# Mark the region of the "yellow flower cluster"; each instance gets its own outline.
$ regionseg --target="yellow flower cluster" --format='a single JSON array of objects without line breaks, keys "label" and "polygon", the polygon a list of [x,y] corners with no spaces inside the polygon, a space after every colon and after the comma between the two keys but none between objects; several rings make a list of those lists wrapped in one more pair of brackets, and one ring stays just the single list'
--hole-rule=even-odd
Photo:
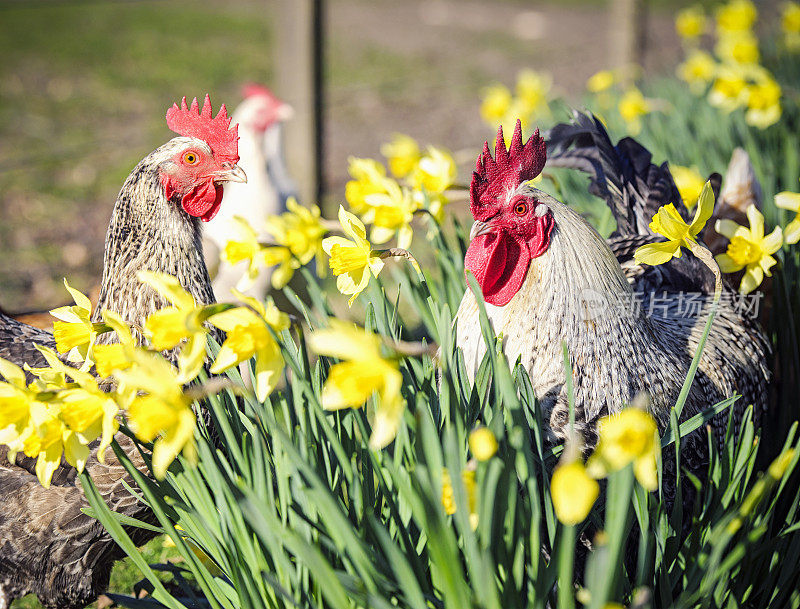
[{"label": "yellow flower cluster", "polygon": [[[760,58],[758,40],[752,29],[758,16],[755,5],[749,0],[731,0],[716,11],[716,41],[714,47],[716,58],[698,47],[699,36],[705,31],[706,17],[701,7],[693,7],[680,11],[676,18],[676,28],[686,44],[687,50],[685,59],[677,68],[678,77],[689,84],[691,90],[698,95],[708,94],[709,103],[727,112],[739,109],[745,109],[745,119],[748,124],[763,129],[777,122],[782,114],[781,103],[782,89],[770,72],[759,64]],[[785,35],[789,37],[795,22],[800,31],[800,9],[797,4],[784,6],[783,25]]]},{"label": "yellow flower cluster", "polygon": [[625,121],[626,128],[631,135],[637,135],[642,130],[642,117],[665,107],[665,103],[661,100],[646,98],[640,89],[631,83],[633,75],[639,70],[638,66],[631,66],[625,69],[609,70],[601,70],[590,77],[585,84],[588,92],[594,95],[594,100],[603,111],[607,111],[615,105],[612,90],[619,85],[619,98],[616,104],[616,109],[619,115]]},{"label": "yellow flower cluster", "polygon": [[287,212],[267,218],[264,228],[275,244],[261,244],[257,233],[245,218],[238,216],[234,217],[239,236],[227,243],[221,255],[221,259],[232,265],[247,260],[247,270],[237,287],[241,290],[247,290],[265,267],[279,267],[270,275],[273,288],[280,289],[288,283],[296,270],[316,257],[318,272],[323,273],[321,241],[327,230],[324,226],[319,209],[315,204],[309,208],[299,205],[293,197],[287,201]]},{"label": "yellow flower cluster", "polygon": [[373,243],[382,244],[396,237],[398,247],[406,249],[410,246],[413,236],[411,223],[416,213],[421,210],[428,211],[440,224],[443,219],[443,210],[448,201],[445,193],[453,186],[457,172],[455,162],[450,152],[442,148],[430,146],[423,152],[415,139],[403,134],[395,134],[392,140],[381,147],[381,153],[386,157],[388,166],[393,177],[389,177],[383,164],[373,159],[361,158],[350,158],[348,170],[352,179],[346,184],[345,197],[351,210],[362,218],[364,223],[372,225],[370,239]]},{"label": "yellow flower cluster", "polygon": [[551,481],[550,490],[556,515],[562,523],[571,526],[581,523],[587,517],[599,494],[598,480],[632,465],[635,477],[644,488],[651,491],[658,487],[657,474],[657,457],[660,447],[656,423],[650,414],[636,407],[627,407],[616,414],[601,418],[597,426],[599,442],[585,466],[574,447],[567,446],[561,462],[554,471]]},{"label": "yellow flower cluster", "polygon": [[[163,478],[171,462],[181,453],[191,462],[196,459],[194,440],[196,418],[191,403],[207,389],[184,390],[185,385],[195,380],[205,364],[208,323],[228,333],[209,371],[220,373],[250,358],[255,358],[255,394],[262,402],[277,384],[284,362],[275,334],[289,328],[289,319],[270,302],[264,303],[235,292],[242,304],[198,305],[174,276],[144,271],[137,276],[172,305],[150,315],[143,325],[148,346],[138,346],[128,325],[116,314],[103,310],[103,324],[91,324],[91,305],[85,295],[67,286],[77,305],[55,310],[61,321],[57,346],[61,352],[69,351],[75,367],[64,364],[56,353],[44,347],[38,347],[49,366],[28,371],[35,379],[27,384],[25,372],[15,365],[0,358],[0,375],[7,380],[0,383],[0,443],[8,445],[11,460],[20,452],[37,459],[36,472],[41,483],[47,487],[62,458],[82,472],[90,453],[88,444],[101,437],[97,452],[100,462],[118,427],[120,413],[140,440],[153,443],[152,466],[155,477]],[[99,332],[115,331],[117,343],[93,344]],[[100,389],[99,379],[113,378],[112,391]],[[161,352],[174,352],[178,366],[172,365]],[[93,366],[97,377],[89,371]]]},{"label": "yellow flower cluster", "polygon": [[37,477],[43,486],[48,487],[63,455],[66,462],[82,472],[90,453],[88,444],[99,437],[98,460],[103,460],[105,451],[118,427],[116,419],[118,408],[114,399],[99,389],[95,378],[89,373],[63,364],[52,350],[39,347],[51,368],[30,370],[36,379],[28,385],[24,370],[9,362],[0,358],[0,373],[7,381],[0,383],[0,443],[8,446],[8,459],[13,462],[17,453],[22,452],[29,457],[37,459],[35,469]]},{"label": "yellow flower cluster", "polygon": [[481,117],[491,128],[496,129],[498,125],[502,125],[505,133],[512,133],[517,119],[521,120],[523,132],[536,121],[551,114],[548,103],[548,98],[552,88],[552,79],[549,74],[528,70],[522,70],[518,75],[514,93],[503,84],[493,84],[484,90],[480,111]]}]

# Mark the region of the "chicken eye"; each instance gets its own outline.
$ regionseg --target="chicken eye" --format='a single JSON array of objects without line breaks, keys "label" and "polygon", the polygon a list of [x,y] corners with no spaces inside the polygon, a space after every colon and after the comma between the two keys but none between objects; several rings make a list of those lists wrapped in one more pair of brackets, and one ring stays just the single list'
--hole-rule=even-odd
[{"label": "chicken eye", "polygon": [[183,158],[184,162],[190,165],[194,164],[198,161],[198,157],[195,153],[191,152],[187,152],[184,156]]},{"label": "chicken eye", "polygon": [[521,216],[525,215],[528,211],[528,207],[527,203],[523,202],[518,202],[515,206],[514,211],[516,215]]}]

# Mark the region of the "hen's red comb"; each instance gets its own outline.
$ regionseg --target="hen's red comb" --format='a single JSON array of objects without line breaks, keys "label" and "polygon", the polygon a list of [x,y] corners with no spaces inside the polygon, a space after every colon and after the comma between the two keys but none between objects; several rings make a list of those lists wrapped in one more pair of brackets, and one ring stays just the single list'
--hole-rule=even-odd
[{"label": "hen's red comb", "polygon": [[166,113],[167,124],[170,129],[180,135],[197,138],[206,142],[212,149],[216,157],[234,163],[239,162],[238,147],[238,124],[229,129],[231,120],[228,116],[225,105],[221,106],[217,116],[213,117],[211,102],[208,94],[206,94],[202,111],[198,110],[197,98],[194,98],[191,107],[187,107],[186,97],[183,97],[180,109],[176,103]]},{"label": "hen's red comb", "polygon": [[247,98],[254,96],[264,96],[268,97],[272,99],[277,99],[273,92],[265,86],[255,83],[246,83],[242,88],[243,97]]},{"label": "hen's red comb", "polygon": [[537,129],[523,146],[522,142],[521,123],[518,118],[509,148],[506,150],[502,126],[498,130],[495,147],[495,155],[493,159],[487,141],[477,160],[470,186],[470,207],[475,220],[484,220],[494,214],[504,194],[540,174],[546,162],[546,146]]}]

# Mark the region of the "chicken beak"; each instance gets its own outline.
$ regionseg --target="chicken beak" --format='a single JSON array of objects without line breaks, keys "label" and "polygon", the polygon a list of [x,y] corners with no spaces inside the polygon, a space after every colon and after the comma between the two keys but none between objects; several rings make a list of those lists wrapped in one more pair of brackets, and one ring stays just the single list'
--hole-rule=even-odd
[{"label": "chicken beak", "polygon": [[247,177],[245,172],[240,166],[226,162],[227,163],[223,163],[223,169],[214,174],[214,180],[218,182],[230,182],[247,183]]},{"label": "chicken beak", "polygon": [[487,234],[492,230],[492,226],[489,222],[475,221],[471,227],[470,236],[470,241],[481,235]]}]

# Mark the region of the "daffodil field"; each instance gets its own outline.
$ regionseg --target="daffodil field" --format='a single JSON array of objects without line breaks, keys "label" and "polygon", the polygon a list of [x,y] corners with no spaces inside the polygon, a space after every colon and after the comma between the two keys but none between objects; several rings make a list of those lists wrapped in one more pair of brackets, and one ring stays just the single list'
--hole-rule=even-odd
[{"label": "daffodil field", "polygon": [[[241,291],[260,273],[270,272],[273,289],[286,307],[233,292],[230,301],[202,307],[170,276],[143,272],[138,276],[172,304],[133,329],[107,311],[103,323],[92,323],[89,298],[67,285],[76,305],[54,310],[56,343],[72,365],[43,348],[49,367],[30,370],[36,380],[28,385],[24,371],[0,359],[0,442],[37,460],[36,473],[46,487],[62,458],[78,469],[92,511],[141,571],[148,598],[114,597],[129,607],[289,608],[294,607],[454,608],[800,607],[800,486],[798,479],[800,405],[800,216],[800,3],[785,3],[776,22],[763,20],[750,0],[733,0],[712,9],[687,8],[675,17],[686,54],[674,77],[643,81],[635,68],[600,72],[589,80],[583,103],[605,121],[614,140],[632,134],[661,162],[668,159],[683,199],[695,206],[695,222],[668,230],[670,206],[660,209],[651,226],[673,245],[666,259],[687,247],[747,293],[764,290],[764,323],[775,349],[773,411],[759,430],[748,415],[740,425],[729,424],[724,446],[716,446],[709,431],[710,471],[702,484],[678,467],[677,480],[667,481],[662,461],[672,454],[680,466],[681,439],[730,409],[734,396],[679,424],[685,391],[674,408],[670,427],[661,436],[652,417],[636,403],[601,421],[597,448],[586,457],[573,442],[553,447],[544,440],[546,424],[524,367],[505,359],[482,307],[481,330],[488,349],[473,383],[469,382],[453,319],[465,290],[481,291],[463,267],[470,227],[455,210],[467,199],[452,152],[399,134],[380,149],[385,159],[350,159],[350,180],[337,218],[323,218],[318,207],[289,202],[288,211],[269,220],[266,244],[242,217],[240,239],[229,243],[221,256],[243,269]],[[763,209],[747,209],[747,227],[723,220],[714,227],[729,245],[715,260],[694,238],[708,221],[714,198],[704,176],[724,170],[737,145],[748,151],[763,192]],[[525,70],[512,88],[500,83],[485,89],[481,111],[488,128],[522,119],[524,133],[569,119],[567,104],[552,95],[553,77]],[[155,515],[146,523],[112,513],[101,498],[85,466],[94,451],[101,461],[112,450],[131,475],[132,489]],[[606,204],[588,194],[583,176],[547,168],[538,186],[583,212],[604,236],[615,228]],[[146,564],[129,535],[135,526],[171,538],[182,560],[170,566]],[[124,433],[135,439],[150,471],[140,471],[112,437]],[[681,494],[687,485],[697,487],[692,514],[683,513]],[[636,254],[650,264],[663,263],[664,248]],[[678,491],[672,508],[659,495],[666,482]],[[94,344],[106,332],[116,332],[118,343]],[[563,353],[569,393],[573,375]]]}]

